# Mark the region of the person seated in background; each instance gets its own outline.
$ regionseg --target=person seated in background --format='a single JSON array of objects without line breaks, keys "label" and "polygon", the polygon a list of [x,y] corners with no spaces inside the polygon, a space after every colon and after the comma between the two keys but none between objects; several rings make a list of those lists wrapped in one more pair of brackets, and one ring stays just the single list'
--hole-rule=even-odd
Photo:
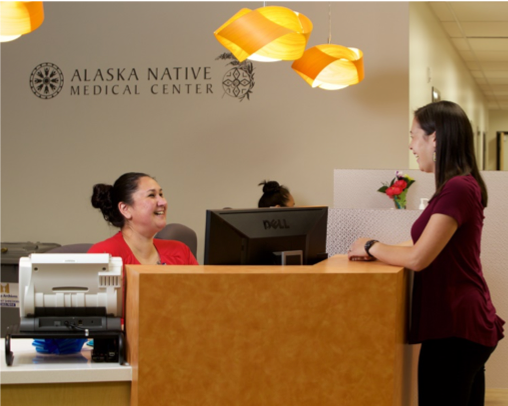
[{"label": "person seated in background", "polygon": [[263,194],[258,203],[258,208],[269,207],[294,207],[295,203],[294,199],[287,188],[275,181],[262,181],[258,186],[263,185]]},{"label": "person seated in background", "polygon": [[166,226],[167,202],[159,185],[153,177],[143,173],[126,173],[119,177],[113,185],[101,184],[94,185],[91,201],[93,207],[101,210],[105,220],[114,226],[121,229],[114,236],[94,245],[89,249],[88,253],[108,253],[116,257],[121,257],[124,265],[129,264],[158,265],[199,265],[187,245],[178,241],[155,239],[154,236]]}]

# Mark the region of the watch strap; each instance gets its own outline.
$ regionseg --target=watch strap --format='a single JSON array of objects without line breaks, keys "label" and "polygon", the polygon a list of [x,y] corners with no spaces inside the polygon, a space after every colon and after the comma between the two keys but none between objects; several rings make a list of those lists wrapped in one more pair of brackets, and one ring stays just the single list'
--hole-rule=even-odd
[{"label": "watch strap", "polygon": [[365,251],[369,257],[375,258],[374,257],[374,256],[370,254],[370,249],[375,243],[380,242],[377,240],[370,240],[366,242],[364,247]]}]

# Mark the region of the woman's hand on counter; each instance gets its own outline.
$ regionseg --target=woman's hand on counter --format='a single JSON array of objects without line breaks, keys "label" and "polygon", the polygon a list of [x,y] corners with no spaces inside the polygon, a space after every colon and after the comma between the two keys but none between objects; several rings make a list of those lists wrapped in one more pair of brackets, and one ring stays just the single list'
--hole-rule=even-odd
[{"label": "woman's hand on counter", "polygon": [[349,249],[347,254],[350,261],[373,261],[376,259],[373,257],[368,255],[365,250],[365,244],[371,239],[367,238],[360,238],[353,243]]}]

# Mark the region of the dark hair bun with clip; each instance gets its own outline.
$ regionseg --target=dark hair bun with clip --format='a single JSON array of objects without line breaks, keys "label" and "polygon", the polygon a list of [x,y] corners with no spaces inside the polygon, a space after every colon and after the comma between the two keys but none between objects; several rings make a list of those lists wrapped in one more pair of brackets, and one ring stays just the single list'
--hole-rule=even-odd
[{"label": "dark hair bun with clip", "polygon": [[113,186],[104,184],[97,184],[93,186],[93,194],[91,198],[91,202],[93,207],[99,209],[104,210],[102,209],[111,210],[112,206],[111,194]]},{"label": "dark hair bun with clip", "polygon": [[266,194],[271,194],[280,192],[281,187],[277,181],[264,181],[259,184],[259,186],[263,185],[263,193]]},{"label": "dark hair bun with clip", "polygon": [[287,205],[289,198],[289,190],[284,186],[275,181],[266,181],[261,182],[258,186],[263,186],[263,194],[258,203],[258,207],[272,207],[277,206],[284,207]]},{"label": "dark hair bun with clip", "polygon": [[93,207],[101,210],[103,216],[106,221],[117,227],[122,227],[124,223],[124,220],[118,209],[113,202],[113,186],[105,184],[97,184],[93,186],[93,193],[91,198],[91,202]]},{"label": "dark hair bun with clip", "polygon": [[114,226],[121,228],[125,225],[125,217],[119,212],[118,203],[123,202],[129,205],[133,205],[133,193],[137,190],[139,179],[143,177],[151,177],[143,173],[133,172],[123,174],[117,179],[113,185],[101,184],[97,184],[93,186],[93,194],[91,198],[92,206],[101,210],[105,220]]}]

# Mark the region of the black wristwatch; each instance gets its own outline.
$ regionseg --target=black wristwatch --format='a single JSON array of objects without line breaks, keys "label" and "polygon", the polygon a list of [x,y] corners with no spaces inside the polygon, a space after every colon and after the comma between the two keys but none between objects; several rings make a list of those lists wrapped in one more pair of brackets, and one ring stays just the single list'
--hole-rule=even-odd
[{"label": "black wristwatch", "polygon": [[372,246],[376,243],[380,241],[376,240],[370,240],[368,241],[367,241],[364,247],[365,251],[369,257],[376,258],[372,255],[371,255],[369,251]]}]

